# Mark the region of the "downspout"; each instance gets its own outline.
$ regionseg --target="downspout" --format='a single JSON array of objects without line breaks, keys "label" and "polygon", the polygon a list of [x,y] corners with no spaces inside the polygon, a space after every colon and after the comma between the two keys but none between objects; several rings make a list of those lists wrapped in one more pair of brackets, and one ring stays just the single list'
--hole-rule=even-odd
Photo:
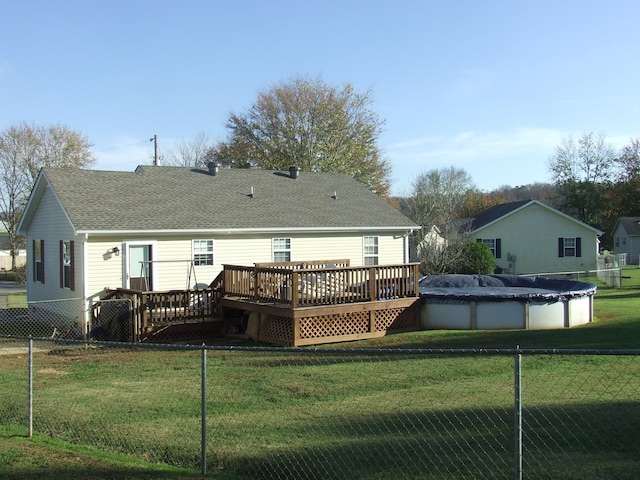
[{"label": "downspout", "polygon": [[404,236],[404,242],[403,253],[404,259],[403,263],[407,264],[407,262],[408,264],[410,259],[409,250],[409,237],[413,230],[409,230]]},{"label": "downspout", "polygon": [[82,242],[82,297],[84,300],[84,324],[83,331],[85,338],[85,340],[88,339],[89,332],[90,310],[91,306],[88,297],[88,280],[89,276],[87,271],[88,267],[88,251],[87,247],[88,239],[88,233],[85,233]]}]

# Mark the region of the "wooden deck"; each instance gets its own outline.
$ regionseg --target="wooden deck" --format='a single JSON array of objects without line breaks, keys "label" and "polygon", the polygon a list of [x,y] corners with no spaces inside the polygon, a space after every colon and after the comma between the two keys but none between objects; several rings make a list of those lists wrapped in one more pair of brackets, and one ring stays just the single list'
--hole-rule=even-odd
[{"label": "wooden deck", "polygon": [[237,309],[249,312],[247,328],[247,335],[256,340],[285,345],[297,346],[355,340],[384,336],[389,333],[415,330],[419,328],[420,302],[418,284],[419,275],[418,264],[409,264],[365,267],[334,266],[337,262],[326,262],[323,267],[306,268],[307,264],[293,268],[288,266],[259,266],[249,267],[224,265],[224,294],[221,299],[222,309]]},{"label": "wooden deck", "polygon": [[183,332],[211,329],[224,331],[226,321],[231,312],[244,312],[244,332],[254,340],[283,345],[296,346],[373,338],[396,332],[415,330],[419,328],[420,302],[418,284],[419,275],[418,264],[409,264],[362,267],[350,267],[348,260],[327,260],[308,262],[287,262],[249,266],[225,265],[222,272],[208,288],[199,290],[150,292],[121,289],[109,291],[106,297],[94,306],[94,318],[98,318],[108,299],[125,299],[131,308],[131,331],[129,337],[134,341],[146,341],[166,339]]}]

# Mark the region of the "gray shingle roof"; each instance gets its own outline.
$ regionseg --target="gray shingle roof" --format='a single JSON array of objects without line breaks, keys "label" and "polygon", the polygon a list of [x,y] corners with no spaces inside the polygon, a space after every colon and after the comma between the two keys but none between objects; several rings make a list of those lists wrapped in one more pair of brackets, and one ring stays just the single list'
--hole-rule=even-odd
[{"label": "gray shingle roof", "polygon": [[472,219],[471,226],[471,230],[476,230],[506,215],[531,202],[531,200],[524,200],[522,201],[511,202],[493,206],[480,212]]},{"label": "gray shingle roof", "polygon": [[[321,229],[408,228],[415,227],[413,222],[347,174],[301,172],[297,179],[290,178],[289,173],[246,169],[220,169],[215,177],[206,170],[183,167],[144,166],[133,172],[46,168],[42,171],[78,231],[188,230],[255,229],[261,230],[296,228]],[[253,186],[254,196],[249,196]],[[335,191],[338,198],[332,198]]]},{"label": "gray shingle roof", "polygon": [[628,236],[640,236],[640,217],[619,217],[618,221],[624,228]]}]

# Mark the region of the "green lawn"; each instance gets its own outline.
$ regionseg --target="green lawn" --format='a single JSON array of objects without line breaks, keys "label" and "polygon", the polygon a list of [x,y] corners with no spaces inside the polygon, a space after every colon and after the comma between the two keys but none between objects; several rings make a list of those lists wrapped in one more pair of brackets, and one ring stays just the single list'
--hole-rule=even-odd
[{"label": "green lawn", "polygon": [[[595,301],[595,323],[571,329],[546,331],[433,331],[405,333],[363,342],[339,344],[294,353],[266,351],[209,351],[207,358],[208,470],[211,478],[471,478],[512,478],[513,360],[512,356],[450,355],[340,354],[340,349],[349,347],[503,349],[515,348],[640,349],[640,269],[629,267],[622,290],[600,286]],[[3,382],[0,386],[0,478],[198,478],[199,438],[200,352],[66,348],[57,349],[35,353],[35,438],[25,439],[24,414],[25,355],[0,356]],[[523,356],[527,439],[526,478],[635,478],[640,464],[640,389],[638,385],[640,357]]]}]

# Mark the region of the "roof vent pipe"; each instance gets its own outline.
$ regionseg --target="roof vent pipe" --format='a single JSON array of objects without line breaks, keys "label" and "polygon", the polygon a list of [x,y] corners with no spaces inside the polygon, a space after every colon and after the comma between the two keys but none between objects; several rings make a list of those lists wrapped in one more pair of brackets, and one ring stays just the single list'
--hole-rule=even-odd
[{"label": "roof vent pipe", "polygon": [[295,179],[297,179],[299,176],[300,168],[295,166],[292,166],[289,168],[290,178]]},{"label": "roof vent pipe", "polygon": [[219,165],[215,162],[209,162],[207,166],[208,166],[209,172],[210,175],[215,176],[217,175],[219,169]]}]

